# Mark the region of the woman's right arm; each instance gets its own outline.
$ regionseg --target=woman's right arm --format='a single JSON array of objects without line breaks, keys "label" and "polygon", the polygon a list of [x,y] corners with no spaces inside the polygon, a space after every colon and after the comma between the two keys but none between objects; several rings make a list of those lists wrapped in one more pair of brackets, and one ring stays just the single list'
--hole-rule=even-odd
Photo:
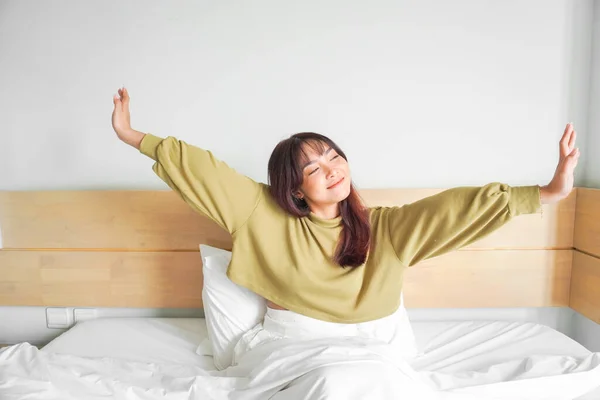
[{"label": "woman's right arm", "polygon": [[115,108],[112,119],[114,129],[120,139],[154,160],[153,171],[173,190],[194,209],[207,216],[232,234],[246,222],[258,204],[261,194],[260,184],[237,172],[222,161],[218,160],[211,152],[186,143],[173,137],[164,138],[134,130],[130,127],[129,104],[129,96],[126,89],[119,89],[119,96],[114,98]]}]

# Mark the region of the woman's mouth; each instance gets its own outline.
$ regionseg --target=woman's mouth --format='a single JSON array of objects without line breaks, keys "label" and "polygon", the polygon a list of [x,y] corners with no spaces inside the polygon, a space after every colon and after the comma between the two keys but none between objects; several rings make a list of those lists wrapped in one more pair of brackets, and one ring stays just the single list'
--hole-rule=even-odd
[{"label": "woman's mouth", "polygon": [[338,187],[344,179],[345,178],[341,178],[341,179],[332,185],[327,188],[328,189],[332,189]]}]

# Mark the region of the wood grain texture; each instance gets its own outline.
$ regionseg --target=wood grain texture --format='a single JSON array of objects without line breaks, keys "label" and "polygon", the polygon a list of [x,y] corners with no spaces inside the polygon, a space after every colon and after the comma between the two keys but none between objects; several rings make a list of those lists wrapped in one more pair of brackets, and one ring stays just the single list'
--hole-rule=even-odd
[{"label": "wood grain texture", "polygon": [[231,249],[231,236],[211,220],[197,213],[172,191],[44,191],[40,192],[0,192],[0,226],[2,230],[3,248],[32,249],[100,249],[123,250],[195,250],[200,242],[227,249]]},{"label": "wood grain texture", "polygon": [[490,250],[488,251],[464,251],[451,253],[425,261],[410,268],[405,275],[404,294],[407,307],[439,308],[482,307],[529,307],[568,306],[569,300],[572,254],[572,250]]},{"label": "wood grain texture", "polygon": [[[4,248],[25,249],[84,249],[133,250],[194,251],[200,242],[231,250],[231,236],[211,220],[195,212],[172,191],[45,191],[41,192],[0,192],[0,224]],[[499,230],[466,248],[469,249],[570,249],[573,245],[575,202],[575,191],[567,199],[555,205],[543,207],[543,216],[536,214],[519,216]],[[439,192],[443,189],[373,189],[360,191],[361,195],[368,205],[403,205]]]},{"label": "wood grain texture", "polygon": [[600,258],[600,189],[577,188],[577,202],[575,218],[574,247],[578,250],[595,256]]},{"label": "wood grain texture", "polygon": [[[2,251],[0,255],[0,305],[106,307],[162,307],[196,308],[202,306],[201,298],[202,280],[200,252],[60,252]],[[405,299],[408,307],[517,307],[568,306],[569,300],[570,274],[572,251],[568,250],[457,251],[424,262],[408,270],[405,282]]]},{"label": "wood grain texture", "polygon": [[[196,213],[172,191],[45,191],[41,192],[0,192],[0,225],[5,249],[0,251],[0,305],[114,307],[201,308],[202,271],[198,244],[203,243],[231,250],[231,239],[228,233],[207,218]],[[543,214],[520,216],[493,234],[462,250],[426,261],[408,271],[405,284],[406,301],[409,307],[493,307],[564,306],[570,303],[569,297],[576,196],[575,192],[564,201],[544,208]],[[361,195],[368,205],[401,205],[438,193],[444,189],[379,189],[361,191]]]},{"label": "wood grain texture", "polygon": [[0,251],[0,305],[25,306],[62,306],[109,307],[198,308],[202,306],[201,296],[202,286],[202,264],[199,252],[112,252],[8,251]]},{"label": "wood grain texture", "polygon": [[570,296],[570,307],[581,314],[594,321],[600,324],[600,259],[574,250]]}]

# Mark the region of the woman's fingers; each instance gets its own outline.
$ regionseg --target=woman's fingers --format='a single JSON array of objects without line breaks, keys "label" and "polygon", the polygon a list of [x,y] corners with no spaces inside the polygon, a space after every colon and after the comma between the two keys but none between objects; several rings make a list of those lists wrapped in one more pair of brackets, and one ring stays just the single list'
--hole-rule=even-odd
[{"label": "woman's fingers", "polygon": [[123,103],[125,104],[125,103],[129,102],[129,95],[126,89],[123,87],[124,88],[119,88],[117,92],[119,100]]},{"label": "woman's fingers", "polygon": [[113,102],[115,106],[114,110],[116,113],[120,113],[122,110],[122,103],[120,98],[119,95],[114,95],[113,98]]},{"label": "woman's fingers", "polygon": [[568,123],[566,127],[562,137],[559,144],[560,150],[560,158],[561,160],[568,156],[571,151],[569,149],[569,142],[570,142],[573,130],[572,128],[572,124]]},{"label": "woman's fingers", "polygon": [[117,92],[118,93],[113,96],[113,102],[115,106],[115,110],[118,114],[119,113],[123,111],[126,112],[128,111],[129,101],[129,95],[126,89],[123,87],[124,88],[119,88]]},{"label": "woman's fingers", "polygon": [[573,128],[568,145],[569,151],[573,151],[575,144],[576,136],[576,132]]},{"label": "woman's fingers", "polygon": [[123,102],[126,107],[129,103],[130,97],[129,99],[129,94],[126,88],[123,87],[121,90]]},{"label": "woman's fingers", "polygon": [[580,156],[580,152],[578,148],[574,148],[566,158],[562,164],[563,165],[562,170],[563,173],[567,173],[572,175],[574,172],[575,167],[576,167]]}]

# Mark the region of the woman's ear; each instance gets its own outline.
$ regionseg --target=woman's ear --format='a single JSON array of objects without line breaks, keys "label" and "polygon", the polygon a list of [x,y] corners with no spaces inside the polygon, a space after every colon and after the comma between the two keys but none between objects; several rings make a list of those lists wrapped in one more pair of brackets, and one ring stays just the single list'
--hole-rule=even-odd
[{"label": "woman's ear", "polygon": [[304,194],[299,190],[295,192],[294,195],[297,199],[302,200],[304,198]]}]

